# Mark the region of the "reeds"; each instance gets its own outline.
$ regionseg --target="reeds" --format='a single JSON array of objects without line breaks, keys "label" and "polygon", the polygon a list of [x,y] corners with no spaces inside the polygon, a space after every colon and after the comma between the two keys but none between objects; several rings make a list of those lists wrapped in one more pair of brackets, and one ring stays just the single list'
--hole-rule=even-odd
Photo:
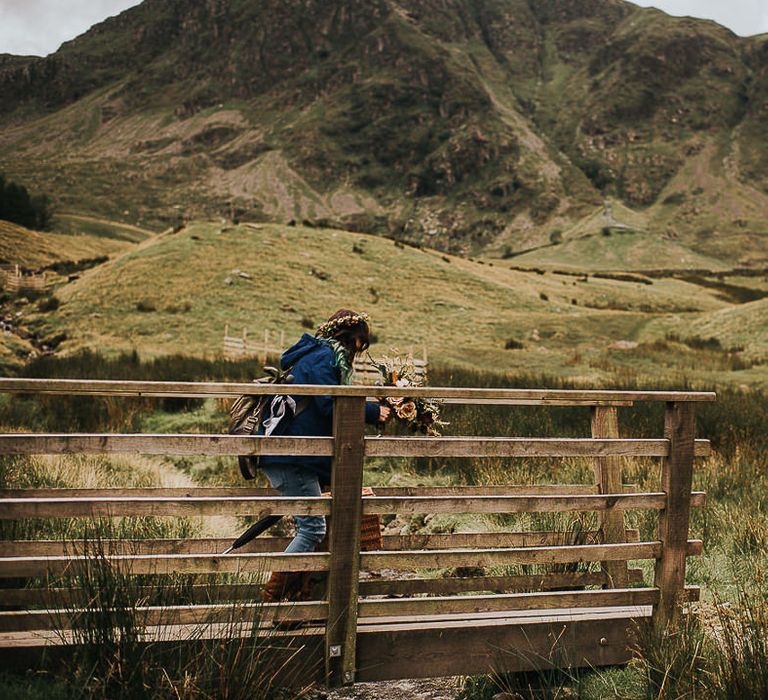
[{"label": "reeds", "polygon": [[80,567],[66,583],[67,589],[79,592],[76,600],[70,596],[56,607],[62,641],[72,645],[73,653],[68,680],[84,700],[107,698],[111,700],[287,700],[303,697],[313,685],[318,670],[310,667],[304,648],[309,642],[298,635],[286,639],[265,623],[267,616],[261,606],[232,603],[225,620],[193,626],[179,634],[179,628],[163,627],[164,618],[149,619],[148,602],[156,613],[179,603],[186,595],[182,578],[164,577],[138,577],[114,565],[105,554],[104,542],[97,537],[85,543],[85,556]]}]

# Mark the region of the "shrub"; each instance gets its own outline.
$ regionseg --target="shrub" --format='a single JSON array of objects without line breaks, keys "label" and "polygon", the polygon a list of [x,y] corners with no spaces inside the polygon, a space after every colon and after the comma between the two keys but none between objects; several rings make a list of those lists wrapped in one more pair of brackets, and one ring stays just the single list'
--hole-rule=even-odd
[{"label": "shrub", "polygon": [[683,203],[686,199],[686,194],[683,192],[676,192],[666,197],[662,202],[662,204],[669,205],[678,205]]},{"label": "shrub", "polygon": [[8,181],[0,173],[0,218],[30,228],[44,230],[50,227],[52,216],[50,205],[50,199],[45,195],[30,195],[26,187],[12,181]]},{"label": "shrub", "polygon": [[301,324],[302,328],[309,329],[314,329],[315,327],[315,323],[312,319],[307,317],[303,317],[301,320]]},{"label": "shrub", "polygon": [[505,349],[509,350],[513,350],[524,349],[524,344],[516,339],[508,339],[505,345]]},{"label": "shrub", "polygon": [[58,298],[52,295],[42,299],[38,304],[38,310],[41,312],[51,312],[56,310],[60,307],[60,302]]},{"label": "shrub", "polygon": [[146,301],[142,300],[142,301],[137,302],[135,307],[137,311],[142,312],[156,312],[156,307],[154,303],[150,301]]}]

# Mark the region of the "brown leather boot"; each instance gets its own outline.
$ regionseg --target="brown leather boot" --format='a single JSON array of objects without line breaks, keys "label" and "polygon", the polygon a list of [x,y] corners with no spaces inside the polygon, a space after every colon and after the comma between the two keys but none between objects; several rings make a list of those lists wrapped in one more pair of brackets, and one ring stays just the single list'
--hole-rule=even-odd
[{"label": "brown leather boot", "polygon": [[260,589],[260,594],[262,602],[296,601],[307,600],[308,589],[309,585],[309,577],[308,573],[298,572],[272,572],[264,587]]}]

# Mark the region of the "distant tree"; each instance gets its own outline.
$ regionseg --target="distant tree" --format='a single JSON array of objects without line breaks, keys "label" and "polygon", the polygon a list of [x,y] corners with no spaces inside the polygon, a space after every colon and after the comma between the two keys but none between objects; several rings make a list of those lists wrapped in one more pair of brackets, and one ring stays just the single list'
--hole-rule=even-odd
[{"label": "distant tree", "polygon": [[50,227],[52,216],[50,199],[44,194],[31,196],[24,186],[9,180],[0,173],[0,218],[32,229],[44,230]]}]

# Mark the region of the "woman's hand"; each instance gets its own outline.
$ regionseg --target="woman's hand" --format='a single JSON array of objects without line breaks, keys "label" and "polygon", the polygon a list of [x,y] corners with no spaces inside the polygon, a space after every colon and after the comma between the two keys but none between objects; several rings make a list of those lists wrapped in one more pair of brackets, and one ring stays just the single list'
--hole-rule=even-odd
[{"label": "woman's hand", "polygon": [[388,422],[391,417],[392,411],[391,407],[387,405],[381,404],[379,408],[380,413],[379,414],[379,422],[384,424]]}]

